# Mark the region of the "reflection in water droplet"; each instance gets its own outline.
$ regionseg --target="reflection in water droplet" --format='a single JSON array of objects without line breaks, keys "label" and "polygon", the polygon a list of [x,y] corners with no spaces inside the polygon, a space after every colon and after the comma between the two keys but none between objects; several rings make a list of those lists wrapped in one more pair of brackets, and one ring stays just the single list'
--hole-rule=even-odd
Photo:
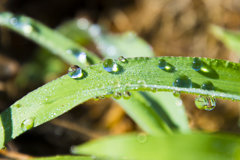
[{"label": "reflection in water droplet", "polygon": [[209,111],[213,110],[216,106],[216,98],[212,97],[200,96],[195,99],[195,104],[197,108],[202,109]]},{"label": "reflection in water droplet", "polygon": [[87,56],[85,52],[81,52],[80,50],[76,49],[69,49],[65,52],[68,54],[71,54],[75,56],[79,62],[84,63],[88,62],[87,61]]},{"label": "reflection in water droplet", "polygon": [[101,99],[105,99],[105,96],[103,95],[99,97]]},{"label": "reflection in water droplet", "polygon": [[161,69],[165,69],[165,68],[167,64],[167,63],[164,59],[160,59],[159,62],[158,68],[159,67]]},{"label": "reflection in water droplet", "polygon": [[105,95],[106,98],[110,98],[113,94],[113,92],[107,92]]},{"label": "reflection in water droplet", "polygon": [[173,91],[173,96],[176,97],[180,97],[181,93],[180,91]]},{"label": "reflection in water droplet", "polygon": [[173,83],[174,88],[175,87],[179,87],[190,88],[192,87],[192,82],[190,78],[184,75],[183,76],[179,76],[178,79],[177,77]]},{"label": "reflection in water droplet", "polygon": [[214,90],[214,86],[212,82],[208,81],[206,83],[205,81],[201,87],[202,89],[209,90]]},{"label": "reflection in water droplet", "polygon": [[26,131],[33,128],[34,126],[34,118],[29,118],[27,119],[26,119],[22,122],[21,127],[22,131]]},{"label": "reflection in water droplet", "polygon": [[72,78],[81,78],[83,76],[82,69],[79,67],[75,65],[70,67],[69,67],[68,71],[68,75]]},{"label": "reflection in water droplet", "polygon": [[88,30],[90,35],[94,37],[99,36],[101,32],[101,29],[99,25],[95,24],[94,24],[90,26],[89,30]]},{"label": "reflection in water droplet", "polygon": [[202,61],[198,58],[193,58],[192,67],[195,71],[199,71],[203,65]]},{"label": "reflection in water droplet", "polygon": [[118,60],[124,63],[128,61],[122,56],[120,56],[119,55]]},{"label": "reflection in water droplet", "polygon": [[116,92],[113,94],[113,98],[116,99],[121,99],[122,96],[121,93]]},{"label": "reflection in water droplet", "polygon": [[88,28],[89,26],[89,21],[85,18],[80,18],[79,20],[78,18],[77,24],[78,28],[82,30],[84,30]]},{"label": "reflection in water droplet", "polygon": [[144,133],[139,133],[137,136],[137,140],[141,143],[143,143],[147,141],[147,135]]},{"label": "reflection in water droplet", "polygon": [[97,101],[99,100],[99,97],[97,96],[93,98],[96,102]]},{"label": "reflection in water droplet", "polygon": [[103,62],[103,66],[104,70],[106,70],[108,72],[117,72],[119,68],[118,69],[118,65],[115,63],[116,62],[111,59],[107,59]]},{"label": "reflection in water droplet", "polygon": [[123,98],[125,99],[129,99],[131,97],[131,93],[127,91],[123,92]]}]

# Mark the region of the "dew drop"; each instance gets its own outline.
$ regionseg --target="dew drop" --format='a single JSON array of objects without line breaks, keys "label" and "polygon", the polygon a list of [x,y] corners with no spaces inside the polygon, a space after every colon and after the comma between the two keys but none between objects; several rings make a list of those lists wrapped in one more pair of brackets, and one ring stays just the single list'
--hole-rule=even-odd
[{"label": "dew drop", "polygon": [[10,22],[11,25],[17,25],[19,21],[18,22],[18,18],[14,17],[12,17],[9,22]]},{"label": "dew drop", "polygon": [[4,146],[3,145],[2,150],[6,150],[6,146]]},{"label": "dew drop", "polygon": [[195,104],[197,108],[207,110],[205,111],[210,111],[214,109],[216,106],[216,98],[212,97],[200,96],[195,99]]},{"label": "dew drop", "polygon": [[106,98],[110,98],[113,94],[113,92],[107,92],[105,95]]},{"label": "dew drop", "polygon": [[113,87],[116,87],[114,88],[120,87],[120,85],[119,81],[115,80],[117,81],[113,81],[112,83]]},{"label": "dew drop", "polygon": [[144,133],[139,133],[137,136],[137,140],[141,143],[143,143],[147,141],[147,135]]},{"label": "dew drop", "polygon": [[99,100],[99,97],[97,96],[93,98],[96,102],[97,101]]},{"label": "dew drop", "polygon": [[199,71],[203,65],[202,61],[198,58],[193,58],[192,67],[192,69],[196,70],[194,71]]},{"label": "dew drop", "polygon": [[103,66],[104,70],[106,70],[108,72],[117,72],[119,70],[118,66],[115,62],[115,61],[111,59],[107,59],[103,62]]},{"label": "dew drop", "polygon": [[208,81],[206,83],[205,81],[201,87],[202,89],[209,90],[214,90],[214,86],[212,82]]},{"label": "dew drop", "polygon": [[72,78],[79,78],[83,76],[82,69],[76,65],[72,65],[74,66],[69,67],[68,71],[68,75]]},{"label": "dew drop", "polygon": [[124,63],[128,61],[122,56],[120,56],[119,55],[118,60]]},{"label": "dew drop", "polygon": [[173,96],[176,97],[180,97],[181,93],[180,91],[173,91]]},{"label": "dew drop", "polygon": [[103,95],[99,97],[101,99],[105,99],[105,96]]},{"label": "dew drop", "polygon": [[82,30],[84,30],[88,28],[89,26],[89,21],[85,18],[80,18],[79,20],[78,18],[77,24],[78,28]]},{"label": "dew drop", "polygon": [[32,129],[34,126],[34,118],[29,118],[27,119],[26,119],[22,122],[21,127],[22,131],[26,131]]},{"label": "dew drop", "polygon": [[131,93],[127,91],[124,91],[126,92],[122,92],[124,93],[122,94],[124,99],[126,99],[126,100],[130,98],[131,97]]},{"label": "dew drop", "polygon": [[19,104],[15,104],[16,107],[19,108],[22,106]]},{"label": "dew drop", "polygon": [[184,75],[183,76],[179,76],[178,79],[177,77],[173,83],[174,88],[175,87],[179,87],[190,88],[192,87],[192,82],[190,78]]},{"label": "dew drop", "polygon": [[161,69],[165,69],[166,65],[167,67],[167,63],[164,59],[160,59],[159,62],[158,68],[159,67]]},{"label": "dew drop", "polygon": [[117,92],[116,91],[113,95],[113,98],[116,99],[121,99],[122,95],[121,93]]},{"label": "dew drop", "polygon": [[144,80],[140,80],[137,82],[141,88],[145,88],[146,86],[146,82]]},{"label": "dew drop", "polygon": [[67,55],[68,54],[71,54],[75,56],[79,62],[84,63],[88,62],[87,61],[87,56],[85,52],[81,52],[80,50],[76,49],[70,49],[66,50]]}]

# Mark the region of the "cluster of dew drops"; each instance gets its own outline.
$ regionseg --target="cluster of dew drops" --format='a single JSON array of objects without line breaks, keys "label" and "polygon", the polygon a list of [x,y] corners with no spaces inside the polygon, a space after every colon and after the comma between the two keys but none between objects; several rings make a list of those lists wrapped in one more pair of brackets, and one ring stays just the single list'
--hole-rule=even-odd
[{"label": "cluster of dew drops", "polygon": [[[195,99],[195,104],[197,108],[209,111],[213,110],[216,106],[216,98],[212,97],[202,96],[200,96]],[[192,82],[190,78],[185,75],[180,75],[182,76],[177,77],[173,83],[174,88],[175,87],[179,87],[190,88],[192,87]],[[103,69],[108,72],[117,72],[119,71],[119,67],[115,61],[111,59],[106,59],[103,63]],[[102,96],[95,97],[94,100],[102,99],[113,96],[113,98],[118,99],[122,97],[125,99],[129,99],[131,97],[131,93],[127,91],[126,91],[122,93],[117,92],[113,93],[112,93]],[[70,67],[69,66],[68,75],[72,78],[79,78],[83,77],[83,73],[81,68],[75,65]],[[192,66],[190,67],[196,71],[200,71],[203,65],[202,61],[198,58],[193,58]],[[163,70],[169,70],[172,68],[171,67],[164,59],[160,59],[159,62],[158,67]],[[214,85],[210,81],[204,82],[201,87],[201,89],[210,90],[214,90]],[[127,61],[122,55],[118,58],[122,63],[126,63]],[[174,91],[173,94],[175,97],[179,97],[181,93],[179,92],[181,91]]]}]

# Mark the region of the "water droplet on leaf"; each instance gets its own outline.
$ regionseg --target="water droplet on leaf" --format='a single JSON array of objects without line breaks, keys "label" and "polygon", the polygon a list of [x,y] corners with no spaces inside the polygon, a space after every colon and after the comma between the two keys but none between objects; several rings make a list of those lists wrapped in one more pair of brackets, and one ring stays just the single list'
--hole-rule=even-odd
[{"label": "water droplet on leaf", "polygon": [[190,88],[192,87],[192,82],[190,78],[184,75],[183,76],[179,76],[178,79],[177,77],[173,83],[174,88],[175,87],[179,87]]},{"label": "water droplet on leaf", "polygon": [[209,111],[213,110],[216,106],[216,98],[212,97],[200,96],[195,99],[195,104],[197,108],[202,109]]},{"label": "water droplet on leaf", "polygon": [[99,100],[99,97],[97,96],[93,98],[96,102],[97,101]]},{"label": "water droplet on leaf", "polygon": [[131,93],[127,91],[124,91],[126,92],[122,92],[124,93],[122,94],[124,99],[129,99],[131,97]]},{"label": "water droplet on leaf", "polygon": [[117,72],[119,70],[118,66],[115,62],[115,61],[111,59],[107,59],[103,62],[103,66],[104,70],[106,70],[108,72]]},{"label": "water droplet on leaf", "polygon": [[79,78],[83,76],[82,69],[76,65],[69,67],[68,71],[68,75],[72,78]]},{"label": "water droplet on leaf", "polygon": [[10,24],[13,25],[17,25],[18,23],[18,18],[16,17],[12,17],[10,20]]},{"label": "water droplet on leaf", "polygon": [[167,63],[164,59],[160,59],[159,62],[158,68],[159,67],[161,69],[165,69],[165,68],[167,64]]},{"label": "water droplet on leaf", "polygon": [[199,71],[203,65],[202,61],[198,58],[193,58],[192,67],[195,71]]},{"label": "water droplet on leaf", "polygon": [[21,127],[22,131],[26,131],[32,129],[34,126],[34,118],[29,118],[27,119],[26,119],[22,122]]},{"label": "water droplet on leaf", "polygon": [[116,99],[121,99],[122,95],[121,93],[116,92],[113,94],[113,98]]},{"label": "water droplet on leaf", "polygon": [[205,81],[201,87],[202,89],[209,90],[214,90],[214,86],[212,82],[208,81],[206,83]]},{"label": "water droplet on leaf", "polygon": [[180,97],[181,93],[180,91],[173,91],[173,96],[176,97]]},{"label": "water droplet on leaf", "polygon": [[118,60],[124,63],[128,61],[122,56],[120,56],[119,55]]}]

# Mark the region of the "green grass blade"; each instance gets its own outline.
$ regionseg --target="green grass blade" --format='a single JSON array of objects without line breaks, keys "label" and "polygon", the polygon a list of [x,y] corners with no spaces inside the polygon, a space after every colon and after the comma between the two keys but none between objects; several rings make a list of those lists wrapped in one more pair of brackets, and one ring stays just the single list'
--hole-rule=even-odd
[{"label": "green grass blade", "polygon": [[240,32],[228,30],[218,26],[214,25],[213,25],[211,26],[210,27],[210,31],[213,35],[224,43],[229,49],[235,51],[240,57],[240,44],[239,46],[240,40]]},{"label": "green grass blade", "polygon": [[[125,91],[146,91],[150,90],[155,91],[169,91],[178,90],[184,93],[194,94],[209,95],[219,98],[223,98],[236,100],[240,101],[240,73],[239,75],[240,64],[222,60],[199,58],[202,62],[204,64],[201,70],[197,72],[190,67],[194,58],[188,57],[167,57],[145,58],[139,57],[141,58],[129,58],[125,60],[128,62],[116,61],[116,62],[120,69],[118,73],[110,73],[104,70],[102,63],[87,67],[83,71],[84,77],[77,79],[73,79],[66,75],[51,82],[39,88],[22,98],[1,114],[0,131],[0,146],[2,147],[5,143],[21,134],[27,129],[38,126],[66,112],[75,106],[97,96],[106,95],[110,93],[121,93]],[[192,80],[192,88],[174,87],[173,83],[179,75],[186,75]],[[169,72],[158,67],[158,63],[160,59],[166,60],[167,64],[175,68],[174,72]],[[206,81],[211,81],[215,86],[214,90],[201,89],[200,86]],[[144,114],[138,118],[151,118],[150,115]],[[23,122],[27,122],[28,126],[22,124]],[[145,81],[146,85],[142,82]]]},{"label": "green grass blade", "polygon": [[[100,28],[100,26],[91,23],[83,18],[77,20],[73,20],[65,22],[58,27],[56,30],[65,36],[81,44],[91,40],[94,41],[97,47],[105,58],[109,58],[116,59],[120,56],[129,57],[143,56],[144,57],[153,57],[154,54],[149,44],[148,44],[134,33],[133,32],[129,32],[121,34],[112,34],[106,31],[102,28],[99,30],[103,30],[96,36],[91,36],[90,32],[91,32],[92,27],[96,27]],[[149,106],[155,110],[160,118],[165,121],[170,128],[176,130],[184,132],[186,131],[190,131],[186,115],[184,110],[184,106],[176,106],[175,101],[180,100],[167,93],[152,93],[146,92],[144,94],[145,100],[142,101],[143,96],[137,95],[132,95],[135,96],[140,97],[139,100],[132,100],[136,98],[134,98],[130,101],[120,101],[119,103],[123,106],[125,110],[129,109],[128,105],[134,105],[139,103],[139,101],[144,102],[145,103],[141,105]],[[135,118],[135,122],[142,121],[142,119]],[[127,114],[132,114],[137,111],[130,112],[129,110]],[[144,110],[148,110],[147,108],[143,109]],[[126,102],[128,104],[122,104]],[[165,124],[161,126],[166,126]],[[169,130],[168,128],[164,130]]]},{"label": "green grass blade", "polygon": [[[22,15],[15,15],[11,13],[7,12],[2,12],[4,13],[0,13],[0,25],[7,27],[26,37],[27,38],[32,40],[38,44],[46,48],[58,56],[59,56],[67,62],[73,65],[86,66],[90,64],[94,64],[100,62],[101,60],[92,53],[84,48],[80,46],[76,43],[56,32],[50,29],[41,23],[30,18]],[[86,63],[82,63],[78,61],[74,55],[70,53],[70,54],[66,52],[70,49],[76,49],[87,54],[87,61]]]},{"label": "green grass blade", "polygon": [[72,147],[72,152],[76,154],[82,154],[93,155],[101,157],[105,157],[109,159],[126,159],[133,160],[131,159],[144,160],[159,160],[157,159],[170,160],[176,159],[181,160],[201,160],[206,159],[213,160],[240,159],[239,149],[240,145],[240,141],[233,137],[226,135],[221,136],[219,135],[205,135],[197,134],[183,135],[161,136],[162,137],[147,136],[143,134],[126,134],[128,135],[112,136],[107,137],[100,139],[91,141],[79,146]]},{"label": "green grass blade", "polygon": [[[0,24],[9,28],[26,37],[27,38],[32,40],[42,46],[48,49],[65,60],[70,64],[76,64],[82,66],[88,65],[89,64],[96,63],[100,61],[100,59],[76,43],[58,33],[53,31],[47,27],[40,23],[28,17],[22,15],[16,16],[11,13],[5,12],[0,14]],[[129,112],[128,114],[133,116],[133,120],[137,122],[142,122],[137,124],[148,133],[156,135],[164,131],[169,133],[170,129],[167,126],[163,120],[156,116],[154,112],[151,108],[146,108],[146,106],[138,102],[137,103],[138,99],[134,99],[134,102],[128,102],[133,100],[130,100],[127,102],[123,100],[119,100],[121,103],[123,108]],[[86,53],[87,57],[89,63],[80,63],[76,58],[76,57],[71,54],[67,54],[65,51],[69,49],[77,49]],[[149,117],[145,116],[141,117],[134,113],[141,113],[144,111],[148,111],[148,114],[153,114],[155,115],[149,115]],[[129,106],[129,104],[135,104],[142,105],[137,107],[133,106]],[[132,97],[139,97],[139,95],[134,95],[133,93]],[[154,126],[154,129],[149,127]],[[29,32],[29,27],[31,32]]]},{"label": "green grass blade", "polygon": [[90,157],[76,156],[55,156],[53,157],[48,157],[34,158],[30,160],[92,160],[94,159]]}]

